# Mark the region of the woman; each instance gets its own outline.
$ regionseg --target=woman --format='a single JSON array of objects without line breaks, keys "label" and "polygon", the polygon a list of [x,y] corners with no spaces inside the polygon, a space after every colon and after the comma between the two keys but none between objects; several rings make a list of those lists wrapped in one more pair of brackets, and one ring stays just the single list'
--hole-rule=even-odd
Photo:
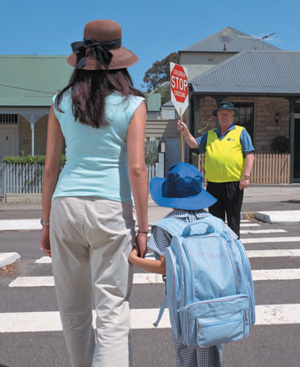
[{"label": "woman", "polygon": [[[126,67],[135,64],[138,59],[132,52],[121,46],[121,26],[112,20],[96,20],[85,24],[84,40],[72,44],[73,52],[66,61],[75,68],[68,86],[53,98],[54,102],[49,113],[46,158],[43,183],[41,244],[45,253],[52,257],[56,293],[67,347],[73,367],[102,366],[129,366],[129,334],[130,320],[129,299],[132,282],[132,269],[127,261],[134,243],[135,227],[132,211],[131,188],[135,205],[139,231],[136,237],[141,256],[145,255],[148,227],[147,209],[148,195],[148,184],[144,156],[144,137],[146,121],[146,109],[143,94],[134,88]],[[67,163],[60,174],[60,156],[65,143]],[[92,310],[94,306],[96,313],[96,336],[92,325]]]}]

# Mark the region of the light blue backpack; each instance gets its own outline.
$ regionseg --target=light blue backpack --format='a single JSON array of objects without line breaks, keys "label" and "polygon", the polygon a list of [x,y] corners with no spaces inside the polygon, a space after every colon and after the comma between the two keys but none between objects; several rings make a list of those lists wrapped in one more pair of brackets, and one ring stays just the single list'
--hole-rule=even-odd
[{"label": "light blue backpack", "polygon": [[203,219],[188,223],[175,218],[166,218],[155,224],[170,233],[172,237],[171,246],[166,249],[166,289],[167,295],[162,305],[158,319],[153,325],[157,326],[164,310],[166,303],[168,303],[171,326],[176,337],[180,338],[185,345],[192,347],[207,347],[239,340],[249,335],[251,326],[255,321],[255,303],[253,281],[249,261],[245,250],[240,240],[235,239],[223,230],[223,221],[213,216],[209,215]]}]

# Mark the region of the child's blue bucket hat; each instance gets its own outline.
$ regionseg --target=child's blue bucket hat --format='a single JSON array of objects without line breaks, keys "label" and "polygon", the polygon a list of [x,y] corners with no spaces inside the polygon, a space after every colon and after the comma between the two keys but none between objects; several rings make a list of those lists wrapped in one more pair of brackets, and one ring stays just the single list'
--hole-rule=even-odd
[{"label": "child's blue bucket hat", "polygon": [[193,165],[184,162],[180,162],[171,166],[169,170],[166,178],[153,177],[150,183],[150,192],[153,199],[156,204],[163,207],[168,207],[176,209],[189,210],[200,210],[211,206],[218,200],[202,188],[203,177],[200,171]]}]

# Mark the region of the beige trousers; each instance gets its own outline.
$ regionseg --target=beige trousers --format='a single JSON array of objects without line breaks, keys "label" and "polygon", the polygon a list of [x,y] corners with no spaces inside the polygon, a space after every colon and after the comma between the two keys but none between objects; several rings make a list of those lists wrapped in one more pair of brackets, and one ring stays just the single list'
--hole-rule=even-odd
[{"label": "beige trousers", "polygon": [[[72,367],[127,367],[131,365],[131,358],[129,337],[130,319],[129,298],[132,285],[132,268],[128,262],[128,258],[134,242],[134,221],[131,206],[123,203],[91,197],[67,197],[55,199],[52,203],[50,222],[50,237],[56,294],[67,348],[70,356]],[[96,331],[92,326],[92,311],[94,307],[96,312]]]}]

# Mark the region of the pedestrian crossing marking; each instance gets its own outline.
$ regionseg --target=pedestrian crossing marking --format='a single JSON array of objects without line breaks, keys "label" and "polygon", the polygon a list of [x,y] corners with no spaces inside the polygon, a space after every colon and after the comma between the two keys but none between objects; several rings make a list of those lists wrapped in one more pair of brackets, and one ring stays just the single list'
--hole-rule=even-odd
[{"label": "pedestrian crossing marking", "polygon": [[[47,256],[44,256],[34,262],[38,264],[52,263],[52,258]],[[154,254],[152,253],[148,253],[146,256],[146,258],[150,259],[154,259]]]},{"label": "pedestrian crossing marking", "polygon": [[[300,257],[300,249],[274,249],[270,250],[247,250],[247,254],[249,258],[263,258],[284,257]],[[49,257],[45,256],[35,261],[35,263],[39,264],[48,263],[52,263],[52,259]],[[155,259],[153,253],[151,253],[145,256],[149,259]]]},{"label": "pedestrian crossing marking", "polygon": [[52,276],[42,276],[32,277],[28,276],[30,277],[18,277],[8,285],[12,288],[27,287],[49,287],[49,286],[53,287],[54,285],[54,277]]},{"label": "pedestrian crossing marking", "polygon": [[[10,288],[31,287],[54,287],[54,276],[42,276],[32,277],[28,277],[18,277],[13,281],[9,285]],[[163,275],[151,273],[135,273],[133,279],[133,284],[158,284],[163,283],[162,276]]]},{"label": "pedestrian crossing marking", "polygon": [[240,234],[263,234],[280,233],[284,233],[288,231],[281,229],[263,229],[261,230],[240,230]]},{"label": "pedestrian crossing marking", "polygon": [[162,279],[162,275],[160,274],[148,273],[134,273],[133,284],[155,284],[164,283]]},{"label": "pedestrian crossing marking", "polygon": [[44,256],[34,262],[37,264],[39,264],[52,263],[52,258],[47,256]]},{"label": "pedestrian crossing marking", "polygon": [[287,242],[299,242],[300,245],[300,237],[267,237],[265,238],[241,238],[241,240],[243,244],[258,243],[262,243]]},{"label": "pedestrian crossing marking", "polygon": [[41,230],[42,228],[41,224],[39,219],[12,219],[10,220],[0,220],[0,231],[4,231],[25,230],[29,231],[32,230]]},{"label": "pedestrian crossing marking", "polygon": [[[14,333],[37,332],[52,332],[61,331],[62,329],[59,313],[58,311],[49,311],[45,312],[28,312],[0,313],[0,333]],[[300,312],[300,304],[279,304],[275,305],[256,305],[256,321],[255,325],[274,325],[295,324],[299,324],[300,320],[299,316]],[[133,330],[140,329],[154,329],[153,323],[157,318],[159,312],[159,308],[153,308],[149,309],[131,309],[131,327]],[[168,309],[165,309],[163,316],[159,324],[158,328],[163,329],[170,328]],[[95,327],[95,311],[93,311],[93,323]]]},{"label": "pedestrian crossing marking", "polygon": [[296,269],[280,269],[272,270],[274,269],[262,270],[252,270],[252,273],[253,281],[257,281],[278,280],[299,280],[300,278],[300,269],[294,268]]},{"label": "pedestrian crossing marking", "polygon": [[[43,228],[42,227],[40,223],[40,219],[9,219],[7,220],[0,220],[0,231],[27,231],[40,230]],[[248,220],[243,220],[242,219],[241,224],[242,227],[247,226],[252,226],[250,227],[259,226],[261,225],[257,223],[251,223],[250,224]],[[151,233],[151,229],[152,223],[151,225],[150,223],[148,228],[150,233]]]},{"label": "pedestrian crossing marking", "polygon": [[[293,269],[282,269],[260,270],[252,270],[253,281],[274,280],[296,280],[300,279],[300,269],[297,268]],[[36,277],[18,277],[9,284],[9,288],[32,287],[54,287],[54,280],[53,276],[38,276]],[[133,284],[162,284],[163,282],[161,274],[147,273],[134,273]]]},{"label": "pedestrian crossing marking", "polygon": [[247,251],[247,254],[249,258],[257,258],[276,257],[299,257],[300,255],[300,249],[275,249],[271,250],[251,250]]}]

